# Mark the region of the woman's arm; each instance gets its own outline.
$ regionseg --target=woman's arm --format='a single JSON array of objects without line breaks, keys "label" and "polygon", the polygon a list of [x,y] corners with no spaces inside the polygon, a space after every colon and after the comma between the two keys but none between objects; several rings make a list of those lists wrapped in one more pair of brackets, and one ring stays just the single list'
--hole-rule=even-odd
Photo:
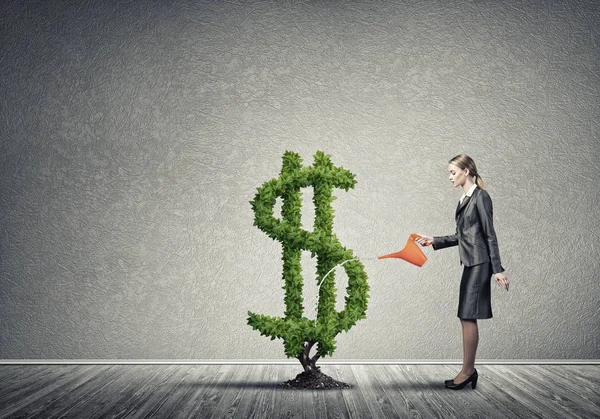
[{"label": "woman's arm", "polygon": [[493,210],[492,201],[487,191],[482,189],[479,194],[479,199],[476,200],[476,206],[488,246],[490,259],[492,264],[494,274],[505,271],[504,270],[501,264],[498,245],[495,230],[493,224]]},{"label": "woman's arm", "polygon": [[432,246],[434,250],[437,250],[458,245],[458,232],[452,235],[442,236],[433,236]]}]

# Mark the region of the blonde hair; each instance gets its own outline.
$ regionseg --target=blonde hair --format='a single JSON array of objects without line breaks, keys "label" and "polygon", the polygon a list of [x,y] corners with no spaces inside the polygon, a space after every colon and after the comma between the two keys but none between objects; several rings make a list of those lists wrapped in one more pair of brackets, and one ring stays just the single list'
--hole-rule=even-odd
[{"label": "blonde hair", "polygon": [[476,178],[476,183],[479,188],[485,189],[483,181],[477,171],[477,168],[475,163],[471,157],[465,154],[460,154],[450,159],[449,163],[454,165],[458,167],[462,170],[468,169],[470,175],[474,175]]}]

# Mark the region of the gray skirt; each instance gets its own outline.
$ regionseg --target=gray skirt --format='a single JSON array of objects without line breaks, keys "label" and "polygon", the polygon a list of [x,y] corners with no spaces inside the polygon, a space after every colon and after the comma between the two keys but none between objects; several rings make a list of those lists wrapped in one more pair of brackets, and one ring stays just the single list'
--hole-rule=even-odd
[{"label": "gray skirt", "polygon": [[458,317],[461,319],[488,319],[493,317],[491,305],[491,278],[493,273],[491,261],[469,267],[465,266],[461,280],[458,310]]}]

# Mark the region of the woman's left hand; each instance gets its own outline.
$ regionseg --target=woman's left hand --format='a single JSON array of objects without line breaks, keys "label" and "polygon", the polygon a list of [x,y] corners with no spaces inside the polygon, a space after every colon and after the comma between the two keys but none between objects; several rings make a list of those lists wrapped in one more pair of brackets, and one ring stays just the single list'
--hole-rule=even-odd
[{"label": "woman's left hand", "polygon": [[509,280],[507,276],[503,273],[497,273],[493,275],[493,276],[499,286],[504,286],[507,292],[509,289]]}]

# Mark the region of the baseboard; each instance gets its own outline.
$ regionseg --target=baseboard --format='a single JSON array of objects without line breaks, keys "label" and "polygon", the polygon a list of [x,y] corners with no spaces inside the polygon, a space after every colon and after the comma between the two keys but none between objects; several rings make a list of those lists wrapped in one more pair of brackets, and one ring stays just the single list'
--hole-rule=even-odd
[{"label": "baseboard", "polygon": [[[93,364],[126,365],[145,364],[149,365],[190,364],[207,365],[214,364],[237,365],[271,364],[275,365],[298,364],[298,360],[258,359],[253,360],[227,359],[201,360],[146,360],[142,359],[134,360],[112,359],[0,359],[0,365],[84,365]],[[319,365],[404,365],[421,365],[462,364],[462,360],[397,360],[393,359],[363,360],[319,360]],[[600,359],[526,359],[504,360],[485,360],[475,362],[479,365],[600,365]]]}]

